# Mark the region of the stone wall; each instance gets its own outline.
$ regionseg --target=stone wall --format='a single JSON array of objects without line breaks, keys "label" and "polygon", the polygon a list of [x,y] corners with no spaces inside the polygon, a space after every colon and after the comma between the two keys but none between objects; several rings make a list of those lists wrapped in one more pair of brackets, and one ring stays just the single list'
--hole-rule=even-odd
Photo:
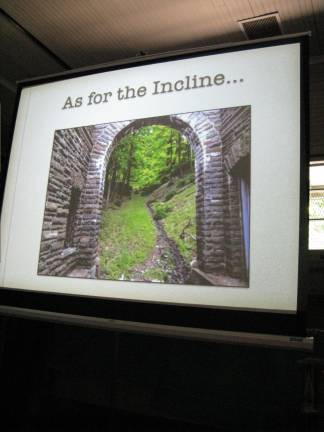
[{"label": "stone wall", "polygon": [[[90,152],[93,146],[92,127],[82,127],[73,129],[59,130],[55,132],[48,183],[43,225],[38,268],[38,274],[47,275],[65,275],[76,266],[80,264],[79,247],[83,240],[81,228],[86,211],[84,189],[90,162]],[[80,205],[77,211],[73,231],[73,244],[66,246],[66,231],[72,188],[81,190]]]},{"label": "stone wall", "polygon": [[[65,275],[77,266],[86,270],[85,277],[96,277],[96,269],[99,263],[99,235],[106,169],[109,157],[123,136],[144,126],[156,124],[168,126],[178,130],[187,138],[195,156],[196,199],[197,215],[197,256],[198,268],[207,273],[214,274],[228,274],[239,277],[244,273],[244,252],[242,234],[239,191],[236,179],[232,176],[234,167],[249,152],[250,116],[249,107],[214,110],[111,123],[56,132],[54,142],[44,222],[39,268],[39,274]],[[74,232],[74,248],[63,249],[71,190],[78,183],[82,191]]]},{"label": "stone wall", "polygon": [[222,120],[220,129],[223,145],[223,158],[224,166],[223,175],[225,199],[225,224],[224,229],[225,239],[225,264],[228,274],[234,277],[241,278],[247,277],[244,248],[243,238],[242,215],[242,208],[238,168],[244,159],[248,158],[248,168],[250,171],[250,144],[251,140],[250,113],[250,106],[222,110],[221,114]]}]

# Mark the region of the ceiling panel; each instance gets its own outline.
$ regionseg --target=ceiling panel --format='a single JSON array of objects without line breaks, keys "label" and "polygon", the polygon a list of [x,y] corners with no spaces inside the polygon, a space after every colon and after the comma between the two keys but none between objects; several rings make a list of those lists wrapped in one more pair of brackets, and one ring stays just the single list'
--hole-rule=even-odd
[{"label": "ceiling panel", "polygon": [[208,31],[208,36],[205,40],[205,45],[221,43],[236,42],[245,39],[238,25],[232,18],[229,13],[227,6],[227,0],[211,0],[213,8],[209,13],[213,13],[213,26],[210,25]]},{"label": "ceiling panel", "polygon": [[[284,34],[297,33],[307,31],[312,31],[312,37],[310,42],[311,54],[316,55],[323,53],[324,48],[319,39],[319,29],[317,24],[317,20],[319,17],[320,11],[324,11],[324,0],[249,0],[252,8],[256,16],[278,11],[283,28]],[[314,7],[314,3],[318,4],[317,10]]]},{"label": "ceiling panel", "polygon": [[227,8],[228,12],[230,16],[233,20],[235,22],[245,19],[249,18],[254,17],[254,13],[249,0],[243,0],[239,1],[235,0],[227,0],[224,2]]},{"label": "ceiling panel", "polygon": [[[278,8],[280,1],[274,0],[249,0],[252,9],[255,16],[258,16],[278,11]],[[289,0],[283,0],[286,1],[291,1]]]},{"label": "ceiling panel", "polygon": [[[311,51],[313,55],[324,55],[324,0],[130,0],[0,0],[0,7],[60,58],[72,67],[85,66],[133,56],[141,52],[154,53],[198,46],[244,40],[244,36],[239,27],[238,21],[251,17],[278,11],[285,34],[311,30],[313,35],[311,43]],[[36,45],[0,14],[0,46],[1,74],[12,81],[62,70],[57,61]]]},{"label": "ceiling panel", "polygon": [[70,1],[54,0],[50,2],[35,0],[10,0],[12,1],[1,0],[0,5],[4,10],[64,60],[75,67],[84,65],[133,56],[140,51],[157,52],[192,46],[198,46],[202,44],[229,41],[243,39],[240,31],[228,12],[223,0],[153,0],[111,0],[107,2],[100,0],[86,0]]}]

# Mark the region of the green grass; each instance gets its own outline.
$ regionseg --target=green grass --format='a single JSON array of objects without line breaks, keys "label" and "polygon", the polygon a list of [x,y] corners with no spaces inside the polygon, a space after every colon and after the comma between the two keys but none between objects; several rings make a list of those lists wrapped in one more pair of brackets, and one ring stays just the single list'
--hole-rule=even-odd
[{"label": "green grass", "polygon": [[156,267],[146,270],[143,275],[145,277],[143,278],[153,281],[157,281],[164,282],[167,276],[165,272],[160,268]]},{"label": "green grass", "polygon": [[[136,195],[130,200],[124,202],[120,208],[104,210],[100,232],[100,269],[102,276],[108,279],[122,279],[129,280],[135,267],[145,262],[151,254],[156,243],[156,231],[153,220],[146,207],[145,203],[148,198],[155,213],[155,218],[160,220],[169,238],[174,240],[182,256],[188,264],[196,257],[196,221],[195,188],[192,174],[184,176],[180,181],[175,180],[171,186],[166,183],[156,190],[148,197]],[[158,267],[152,267],[145,270],[144,275],[146,279],[163,281],[167,276],[163,269]],[[170,269],[173,263],[171,258]]]},{"label": "green grass", "polygon": [[154,208],[154,217],[157,221],[158,220],[165,218],[167,214],[171,212],[173,210],[171,206],[163,202],[161,203],[156,203],[153,208]]},{"label": "green grass", "polygon": [[195,193],[195,185],[189,185],[185,189],[171,198],[168,203],[174,210],[166,216],[163,220],[164,227],[168,237],[174,240],[182,256],[188,264],[196,257],[196,216]]},{"label": "green grass", "polygon": [[181,189],[185,186],[194,184],[194,173],[187,173],[180,178],[176,177],[167,182],[163,184],[158,188],[152,192],[149,198],[151,202],[155,201],[166,202],[170,200],[175,194],[179,193]]},{"label": "green grass", "polygon": [[141,196],[136,196],[132,199],[127,201],[118,209],[108,209],[103,212],[101,227],[99,236],[100,242],[100,272],[108,279],[129,279],[131,271],[135,266],[144,262],[149,257],[156,242],[156,231],[149,213],[145,205],[146,198]]},{"label": "green grass", "polygon": [[[196,216],[195,193],[195,185],[191,183],[184,188],[181,182],[181,188],[179,193],[176,192],[167,202],[168,208],[170,209],[161,220],[168,236],[170,238],[174,240],[182,256],[188,264],[196,257]],[[155,202],[152,206],[155,210],[159,208],[160,204]]]}]

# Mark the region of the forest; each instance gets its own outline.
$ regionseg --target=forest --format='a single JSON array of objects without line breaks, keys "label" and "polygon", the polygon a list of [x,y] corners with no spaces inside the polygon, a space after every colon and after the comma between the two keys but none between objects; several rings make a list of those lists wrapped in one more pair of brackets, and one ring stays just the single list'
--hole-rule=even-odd
[{"label": "forest", "polygon": [[195,198],[194,155],[186,138],[178,131],[170,127],[159,125],[150,125],[130,132],[120,140],[110,156],[106,171],[103,206],[103,213],[100,231],[100,278],[105,279],[152,282],[187,283],[190,277],[190,270],[196,259],[196,211]]}]

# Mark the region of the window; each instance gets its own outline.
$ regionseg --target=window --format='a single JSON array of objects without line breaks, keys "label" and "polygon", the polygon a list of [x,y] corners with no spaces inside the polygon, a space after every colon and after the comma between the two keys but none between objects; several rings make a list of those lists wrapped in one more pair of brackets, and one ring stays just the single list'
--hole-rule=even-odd
[{"label": "window", "polygon": [[312,161],[310,164],[310,182],[309,205],[309,250],[324,250],[324,160],[319,161]]},{"label": "window", "polygon": [[79,205],[80,196],[81,192],[79,188],[75,187],[72,187],[70,202],[69,207],[69,212],[68,214],[66,230],[65,245],[66,248],[75,246],[74,245],[74,235],[76,216]]}]

